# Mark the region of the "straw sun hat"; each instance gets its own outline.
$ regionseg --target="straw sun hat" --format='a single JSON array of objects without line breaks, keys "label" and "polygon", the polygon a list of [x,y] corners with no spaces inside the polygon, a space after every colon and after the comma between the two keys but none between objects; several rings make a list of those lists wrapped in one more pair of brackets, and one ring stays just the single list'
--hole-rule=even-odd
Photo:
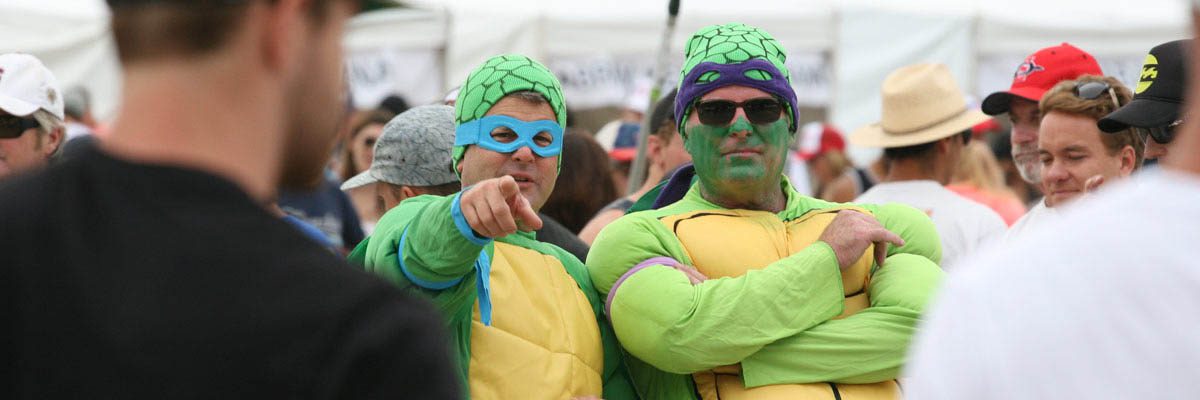
[{"label": "straw sun hat", "polygon": [[911,146],[936,141],[959,133],[991,118],[979,110],[968,108],[965,98],[947,67],[941,64],[918,64],[901,68],[888,75],[882,86],[882,121],[857,129],[849,138],[851,143],[858,146],[891,148]]}]

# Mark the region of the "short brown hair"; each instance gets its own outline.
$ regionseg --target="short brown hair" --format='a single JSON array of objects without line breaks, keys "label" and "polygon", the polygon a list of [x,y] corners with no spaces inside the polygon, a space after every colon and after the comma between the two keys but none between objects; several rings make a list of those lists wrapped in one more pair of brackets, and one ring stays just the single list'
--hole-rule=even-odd
[{"label": "short brown hair", "polygon": [[652,111],[648,125],[652,134],[659,137],[665,145],[669,144],[678,134],[675,124],[674,104],[677,96],[677,89],[674,89],[668,93],[657,101]]},{"label": "short brown hair", "polygon": [[[109,0],[112,10],[112,30],[119,58],[124,63],[166,57],[179,57],[190,58],[205,55],[225,45],[236,32],[251,2],[260,1],[275,2],[275,0],[249,0],[238,2],[207,1],[203,0],[150,2],[142,1],[129,2]],[[318,23],[324,23],[332,3],[350,0],[313,0],[309,12],[310,18]]]},{"label": "short brown hair", "polygon": [[[1129,103],[1133,97],[1131,91],[1119,81],[1113,77],[1090,75],[1085,75],[1073,80],[1060,82],[1044,95],[1039,104],[1040,115],[1044,116],[1051,112],[1056,112],[1085,117],[1098,121],[1122,106]],[[1101,141],[1110,155],[1115,155],[1126,146],[1132,147],[1135,152],[1135,169],[1140,167],[1143,159],[1144,145],[1133,129],[1128,128],[1114,133],[1100,133]],[[1107,91],[1094,99],[1087,99],[1081,98],[1075,94],[1076,87],[1091,82],[1102,82],[1108,84],[1111,89],[1112,96]],[[1112,101],[1113,94],[1117,99],[1117,105]]]}]

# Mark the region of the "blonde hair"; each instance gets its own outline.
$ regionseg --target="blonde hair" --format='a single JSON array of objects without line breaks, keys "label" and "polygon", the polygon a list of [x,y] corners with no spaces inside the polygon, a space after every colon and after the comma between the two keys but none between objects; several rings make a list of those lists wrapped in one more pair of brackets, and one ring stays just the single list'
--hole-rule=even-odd
[{"label": "blonde hair", "polygon": [[38,133],[40,135],[38,143],[40,147],[46,138],[52,133],[56,131],[60,132],[60,137],[56,149],[51,153],[50,157],[57,157],[61,152],[66,141],[65,126],[64,121],[52,113],[43,109],[38,109],[31,116],[37,121],[39,126]]},{"label": "blonde hair", "polygon": [[825,163],[829,165],[831,170],[836,171],[835,176],[841,174],[848,168],[852,167],[852,163],[842,151],[838,150],[829,150],[822,154]]},{"label": "blonde hair", "polygon": [[993,192],[1008,190],[999,164],[989,147],[981,141],[973,141],[966,146],[952,179],[956,183],[965,183],[983,190]]}]

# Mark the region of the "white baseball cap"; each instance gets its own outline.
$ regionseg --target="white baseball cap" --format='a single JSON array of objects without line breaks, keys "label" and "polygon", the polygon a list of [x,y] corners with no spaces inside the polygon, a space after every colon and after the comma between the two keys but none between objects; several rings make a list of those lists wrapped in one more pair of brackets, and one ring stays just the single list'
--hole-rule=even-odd
[{"label": "white baseball cap", "polygon": [[57,81],[51,71],[38,59],[28,54],[10,53],[0,55],[0,109],[12,115],[23,117],[28,116],[39,109],[44,109],[60,119],[64,119],[64,105]]}]

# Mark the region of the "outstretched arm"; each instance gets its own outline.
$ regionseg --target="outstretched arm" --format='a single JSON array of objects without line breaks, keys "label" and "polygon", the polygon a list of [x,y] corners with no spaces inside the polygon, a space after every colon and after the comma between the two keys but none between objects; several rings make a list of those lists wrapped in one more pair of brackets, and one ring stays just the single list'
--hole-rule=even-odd
[{"label": "outstretched arm", "polygon": [[459,284],[472,270],[480,252],[492,239],[516,232],[518,221],[527,221],[534,228],[540,226],[540,221],[519,193],[519,189],[510,176],[483,181],[451,197],[420,197],[407,200],[386,214],[381,219],[368,246],[365,267],[399,283],[409,283],[425,289],[442,290]]}]

